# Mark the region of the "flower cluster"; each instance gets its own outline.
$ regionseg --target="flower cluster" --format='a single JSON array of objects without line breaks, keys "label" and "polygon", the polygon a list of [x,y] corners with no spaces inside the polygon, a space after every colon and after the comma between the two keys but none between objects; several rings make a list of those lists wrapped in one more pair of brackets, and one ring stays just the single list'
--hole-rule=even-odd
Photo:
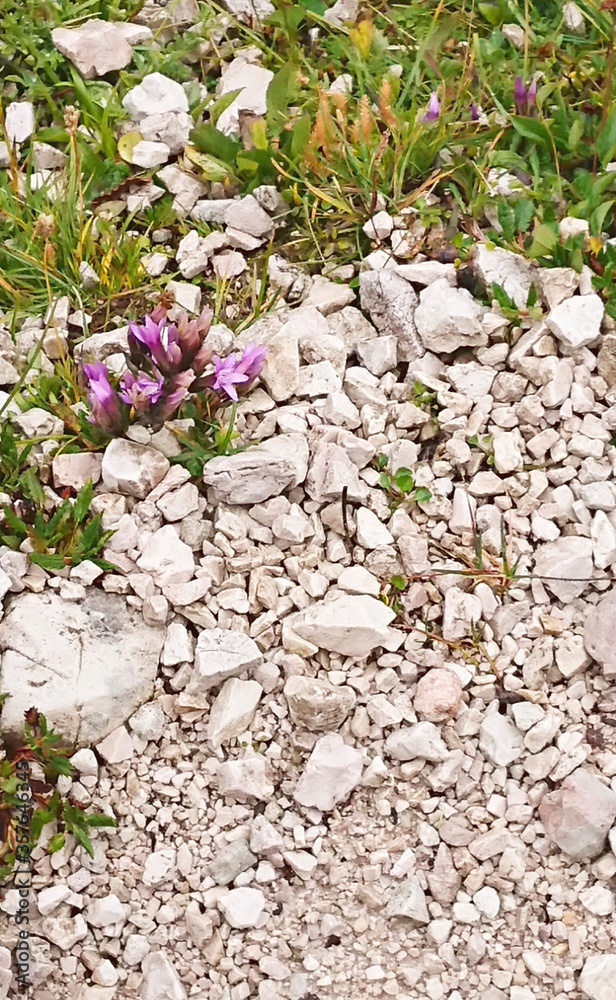
[{"label": "flower cluster", "polygon": [[107,366],[101,363],[82,366],[88,383],[89,421],[108,435],[122,435],[133,418],[157,428],[174,416],[189,393],[205,392],[210,396],[212,408],[239,400],[239,392],[245,392],[262,372],[267,350],[252,344],[240,354],[235,353],[223,359],[213,356],[205,341],[212,319],[211,310],[205,309],[197,319],[190,319],[184,311],[175,324],[170,322],[165,308],[161,306],[145,317],[143,323],[130,323],[128,336],[129,348],[128,367],[114,388]]}]

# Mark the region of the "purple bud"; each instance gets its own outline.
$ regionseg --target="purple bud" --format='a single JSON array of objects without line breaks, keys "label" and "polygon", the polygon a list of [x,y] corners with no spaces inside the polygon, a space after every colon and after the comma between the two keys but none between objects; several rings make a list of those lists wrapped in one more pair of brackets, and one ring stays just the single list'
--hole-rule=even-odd
[{"label": "purple bud", "polygon": [[163,397],[159,403],[157,409],[157,416],[161,422],[172,418],[181,404],[187,396],[188,392],[194,381],[194,373],[191,369],[177,374],[170,379],[169,384],[165,387],[165,391]]},{"label": "purple bud", "polygon": [[514,102],[516,114],[520,116],[528,116],[536,101],[537,85],[534,79],[528,87],[525,86],[522,78],[518,76],[515,80],[514,87]]},{"label": "purple bud", "polygon": [[108,369],[103,363],[99,362],[94,364],[87,364],[83,366],[83,372],[89,383],[88,400],[91,411],[88,421],[109,435],[120,434],[124,431],[127,423],[127,415],[123,408],[117,393],[110,383]]},{"label": "purple bud", "polygon": [[480,114],[479,107],[474,103],[470,106],[471,120],[474,122],[478,122],[480,119]]},{"label": "purple bud", "polygon": [[420,120],[423,123],[434,123],[439,119],[441,112],[441,106],[439,101],[437,92],[432,92],[429,101],[427,110]]}]

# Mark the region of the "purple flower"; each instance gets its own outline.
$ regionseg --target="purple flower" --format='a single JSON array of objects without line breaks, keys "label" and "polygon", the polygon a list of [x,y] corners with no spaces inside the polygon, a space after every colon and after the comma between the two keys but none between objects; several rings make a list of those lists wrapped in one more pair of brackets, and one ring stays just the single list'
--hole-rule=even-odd
[{"label": "purple flower", "polygon": [[441,106],[439,101],[437,91],[431,93],[426,113],[420,118],[420,122],[429,124],[437,121],[441,114]]},{"label": "purple flower", "polygon": [[117,393],[109,381],[109,373],[106,366],[102,363],[87,364],[82,367],[89,384],[88,399],[91,411],[88,421],[93,424],[109,435],[120,434],[126,429],[127,417]]},{"label": "purple flower", "polygon": [[142,372],[138,373],[137,378],[132,372],[128,371],[122,376],[121,383],[120,399],[139,413],[148,412],[160,399],[163,393],[164,381],[158,372],[158,378],[147,375]]},{"label": "purple flower", "polygon": [[248,388],[262,371],[267,353],[266,349],[253,344],[245,348],[242,355],[232,354],[224,359],[214,357],[214,378],[211,387],[216,391],[225,393],[232,401],[237,402],[239,397],[236,386],[240,385],[244,389]]},{"label": "purple flower", "polygon": [[530,83],[528,87],[525,86],[522,78],[518,76],[515,80],[514,87],[514,102],[516,114],[520,116],[527,116],[532,113],[532,109],[536,101],[537,86],[534,80]]},{"label": "purple flower", "polygon": [[151,315],[145,317],[143,324],[130,323],[128,336],[130,349],[134,360],[140,365],[149,360],[164,374],[178,369],[182,361],[182,353],[178,341],[178,332],[176,327],[169,323],[164,309],[158,308]]},{"label": "purple flower", "polygon": [[480,121],[480,111],[478,106],[474,103],[470,106],[471,121],[476,122]]}]

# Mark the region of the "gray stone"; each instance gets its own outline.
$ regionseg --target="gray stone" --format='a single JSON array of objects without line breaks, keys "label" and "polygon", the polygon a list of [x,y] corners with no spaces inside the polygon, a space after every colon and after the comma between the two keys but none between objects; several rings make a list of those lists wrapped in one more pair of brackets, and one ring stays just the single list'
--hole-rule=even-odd
[{"label": "gray stone", "polygon": [[616,679],[616,589],[612,589],[596,606],[588,606],[585,613],[584,636],[584,645],[589,655],[602,666],[607,678],[611,680]]},{"label": "gray stone", "polygon": [[132,61],[132,45],[153,40],[151,29],[120,22],[112,22],[94,19],[73,28],[58,27],[51,31],[52,40],[56,49],[73,63],[86,79],[93,79],[124,68]]},{"label": "gray stone", "polygon": [[413,925],[418,926],[428,924],[430,919],[424,892],[417,878],[413,876],[406,879],[396,891],[387,904],[385,912],[387,917],[392,918],[398,917],[411,921]]},{"label": "gray stone", "polygon": [[356,699],[355,692],[349,686],[335,686],[326,681],[315,678],[293,675],[287,681],[284,687],[284,693],[293,722],[312,731],[330,731],[339,729],[355,705]]},{"label": "gray stone", "polygon": [[290,434],[271,438],[254,448],[233,455],[214,458],[205,465],[203,479],[205,484],[211,487],[215,500],[233,504],[248,505],[261,502],[282,493],[287,489],[301,484],[307,475],[308,447],[304,435]]},{"label": "gray stone", "polygon": [[105,450],[101,469],[103,481],[107,489],[140,499],[144,499],[164,477],[170,469],[170,462],[163,454],[155,449],[125,439],[114,438]]},{"label": "gray stone", "polygon": [[564,779],[559,789],[544,796],[539,807],[539,815],[548,836],[564,853],[574,860],[585,861],[597,857],[604,849],[608,833],[616,817],[616,794],[592,774],[581,767]]},{"label": "gray stone", "polygon": [[17,595],[0,625],[0,649],[2,653],[0,672],[0,689],[9,696],[2,709],[2,731],[13,740],[23,736],[23,713],[34,704],[69,741],[94,744],[118,728],[151,696],[164,640],[164,629],[146,625],[141,615],[133,611],[120,596],[94,589],[79,605],[64,601],[55,593]]},{"label": "gray stone", "polygon": [[246,841],[240,839],[226,844],[216,855],[209,866],[209,873],[218,885],[226,885],[234,881],[237,876],[251,867],[258,861],[250,849]]},{"label": "gray stone", "polygon": [[393,271],[385,269],[380,271],[365,271],[360,276],[360,298],[362,309],[367,312],[381,335],[395,337],[398,345],[398,361],[414,361],[425,353],[418,335],[414,317],[418,301],[417,295],[409,283]]}]

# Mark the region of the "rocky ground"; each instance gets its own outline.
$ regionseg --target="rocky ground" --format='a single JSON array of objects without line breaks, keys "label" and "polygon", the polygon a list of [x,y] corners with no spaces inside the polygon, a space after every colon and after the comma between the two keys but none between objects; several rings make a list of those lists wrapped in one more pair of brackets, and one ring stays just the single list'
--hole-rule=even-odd
[{"label": "rocky ground", "polygon": [[[94,509],[114,532],[105,555],[118,571],[105,573],[91,561],[55,574],[30,563],[26,552],[1,551],[3,733],[18,738],[24,711],[34,703],[79,750],[72,758],[77,779],[59,778],[62,794],[114,816],[118,827],[94,832],[94,859],[72,841],[50,857],[48,827],[36,852],[31,909],[33,1000],[318,1000],[392,997],[405,1000],[612,1000],[616,997],[616,589],[616,334],[587,267],[541,269],[518,255],[478,243],[465,264],[442,263],[414,253],[409,213],[396,216],[378,208],[365,227],[374,249],[363,260],[317,276],[274,253],[268,277],[280,296],[275,308],[236,336],[220,322],[207,335],[217,353],[254,342],[269,349],[264,376],[239,407],[236,425],[246,449],[208,462],[200,490],[183,467],[169,464],[180,448],[169,427],[153,435],[137,425],[99,454],[61,454],[51,463],[55,491],[95,481]],[[177,214],[214,226],[208,237],[191,230],[174,249],[168,232],[145,262],[152,275],[175,260],[175,301],[196,313],[201,306],[197,275],[237,276],[282,223],[280,199],[272,186],[235,199],[220,199],[173,163],[157,175],[176,199]],[[132,152],[136,164],[158,167],[185,143],[191,126],[183,87],[149,78],[124,100],[135,121],[161,114]],[[0,903],[0,997],[17,995],[11,972],[19,894],[9,887]],[[75,356],[122,369],[128,330],[121,325],[83,340]],[[10,350],[4,344],[2,385],[12,387],[41,320],[29,320]],[[78,320],[68,299],[57,304],[53,333],[45,337],[44,359],[53,360]],[[26,439],[51,433],[48,412],[35,408],[13,415]],[[507,314],[489,294],[493,282],[505,290],[519,314]],[[569,217],[560,224],[563,239],[589,227]],[[414,482],[402,491],[394,484],[398,469],[411,469]],[[107,72],[107,64],[82,62],[83,75]],[[155,183],[127,198],[158,198]],[[75,40],[55,38],[61,52]]]}]

